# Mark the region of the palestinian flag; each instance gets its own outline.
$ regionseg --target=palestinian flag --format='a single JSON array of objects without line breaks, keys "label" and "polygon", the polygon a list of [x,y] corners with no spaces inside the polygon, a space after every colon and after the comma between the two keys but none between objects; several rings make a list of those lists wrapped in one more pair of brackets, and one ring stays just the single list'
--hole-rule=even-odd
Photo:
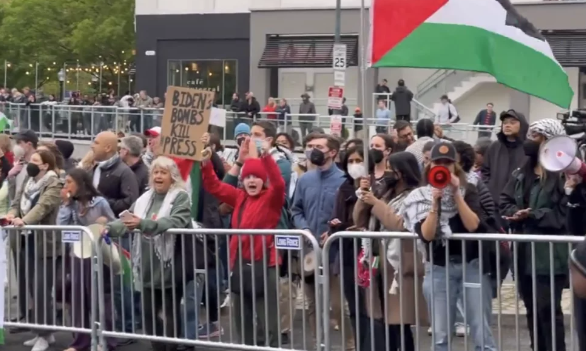
[{"label": "palestinian flag", "polygon": [[452,69],[487,73],[495,77],[498,82],[520,91],[546,100],[564,108],[569,108],[573,94],[566,73],[554,57],[550,47],[538,30],[517,12],[508,0],[373,0],[371,11],[370,55],[368,60],[371,67],[399,67]]},{"label": "palestinian flag", "polygon": [[188,159],[174,158],[174,160],[186,185],[186,189],[191,199],[191,210],[192,220],[201,221],[199,208],[199,204],[201,183],[201,171],[199,162],[196,162]]},{"label": "palestinian flag", "polygon": [[114,242],[115,249],[120,253],[120,257],[122,269],[122,273],[123,277],[122,276],[123,283],[127,286],[131,286],[131,282],[133,278],[133,273],[132,268],[131,257],[130,252],[124,249],[120,246]]}]

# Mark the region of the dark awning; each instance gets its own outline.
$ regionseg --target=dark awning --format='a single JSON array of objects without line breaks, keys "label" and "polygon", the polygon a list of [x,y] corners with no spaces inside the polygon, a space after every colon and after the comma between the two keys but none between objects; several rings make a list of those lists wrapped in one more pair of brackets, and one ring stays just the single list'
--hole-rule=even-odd
[{"label": "dark awning", "polygon": [[[304,67],[309,68],[332,67],[332,54],[334,42],[334,36],[327,35],[311,36],[295,36],[269,35],[267,39],[266,45],[258,66],[260,68],[300,68]],[[358,36],[345,35],[341,37],[341,43],[347,45],[347,66],[358,66]]]},{"label": "dark awning", "polygon": [[561,65],[567,67],[577,67],[586,66],[586,31],[577,30],[575,31],[547,31],[545,30],[541,33],[544,35],[551,47],[554,55]]}]

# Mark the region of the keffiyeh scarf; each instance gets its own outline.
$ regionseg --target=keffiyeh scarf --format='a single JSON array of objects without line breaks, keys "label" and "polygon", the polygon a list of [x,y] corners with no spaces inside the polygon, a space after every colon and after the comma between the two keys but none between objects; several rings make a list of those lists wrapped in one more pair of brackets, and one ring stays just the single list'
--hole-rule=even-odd
[{"label": "keffiyeh scarf", "polygon": [[[163,267],[167,267],[170,263],[174,255],[175,247],[175,235],[170,235],[160,234],[153,236],[147,236],[139,232],[135,232],[132,244],[132,259],[134,280],[139,281],[140,274],[139,270],[141,266],[141,251],[142,241],[147,240],[152,240],[156,256],[162,262]],[[151,208],[154,196],[154,190],[149,190],[137,199],[134,208],[135,215],[142,219],[147,219],[149,209]],[[186,191],[178,188],[172,188],[166,195],[158,212],[156,218],[163,218],[169,216],[171,212],[174,200],[182,192]]]},{"label": "keffiyeh scarf", "polygon": [[20,211],[22,216],[26,215],[30,211],[32,207],[33,202],[40,196],[41,189],[43,189],[52,178],[57,178],[57,174],[53,171],[48,171],[40,180],[36,181],[32,178],[28,178],[23,190],[22,196],[20,200]]},{"label": "keffiyeh scarf", "polygon": [[[405,199],[399,215],[403,216],[405,228],[413,234],[415,231],[415,225],[426,218],[432,206],[432,187],[428,185],[413,190]],[[454,197],[454,191],[452,187],[446,187],[443,191],[443,195],[440,203],[441,211],[439,222],[439,227],[440,231],[436,233],[436,237],[444,239],[451,237],[452,233],[451,229],[449,225],[449,220],[458,214],[457,206]],[[465,190],[462,186],[458,190],[463,197],[465,194]]]}]

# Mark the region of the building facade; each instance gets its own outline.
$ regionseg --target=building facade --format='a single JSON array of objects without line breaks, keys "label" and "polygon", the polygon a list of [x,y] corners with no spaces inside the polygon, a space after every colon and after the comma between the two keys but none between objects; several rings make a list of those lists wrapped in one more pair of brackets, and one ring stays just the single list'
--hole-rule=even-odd
[{"label": "building facade", "polygon": [[[329,86],[333,85],[332,54],[335,20],[335,0],[167,0],[136,0],[137,68],[137,87],[162,96],[168,84],[216,90],[219,104],[229,104],[231,93],[253,91],[262,107],[269,97],[287,98],[295,113],[301,94],[306,93],[312,97],[320,113],[327,113],[326,101]],[[360,107],[368,114],[372,113],[374,102],[372,94],[377,83],[384,78],[388,79],[391,90],[399,79],[404,79],[426,110],[434,111],[439,96],[446,94],[453,99],[462,117],[462,122],[471,122],[478,111],[488,102],[493,102],[497,110],[516,108],[526,113],[532,120],[553,116],[561,109],[540,99],[528,96],[500,85],[487,77],[466,72],[401,68],[367,69],[365,73],[365,102],[361,98],[361,52],[368,40],[368,9],[363,18],[365,38],[360,38],[360,0],[342,0],[341,40],[347,47],[346,81],[344,94],[349,108]],[[586,107],[586,21],[586,3],[571,1],[538,1],[516,0],[517,10],[545,34],[557,58],[566,69],[575,94],[572,108]]]}]

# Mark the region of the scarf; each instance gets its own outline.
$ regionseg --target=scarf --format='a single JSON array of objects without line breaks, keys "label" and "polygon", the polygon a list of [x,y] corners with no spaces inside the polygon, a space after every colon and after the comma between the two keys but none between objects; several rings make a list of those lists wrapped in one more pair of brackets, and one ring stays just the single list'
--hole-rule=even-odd
[{"label": "scarf", "polygon": [[[431,209],[432,201],[431,186],[427,185],[413,190],[405,199],[399,215],[403,216],[405,228],[413,234],[415,231],[415,225],[425,219]],[[444,189],[440,204],[441,212],[439,222],[439,231],[435,233],[437,238],[446,239],[452,236],[452,232],[449,224],[449,220],[458,214],[458,210],[454,198],[454,189],[450,186]],[[465,194],[465,189],[462,187],[458,190],[463,197]]]},{"label": "scarf", "polygon": [[97,166],[94,171],[93,180],[93,184],[96,189],[97,189],[99,184],[101,175],[102,169],[106,169],[110,168],[113,164],[119,160],[119,156],[117,153],[109,159],[101,162],[97,162]]},{"label": "scarf", "polygon": [[24,187],[20,201],[20,208],[21,216],[25,216],[31,210],[34,201],[37,200],[40,195],[41,190],[43,189],[52,178],[57,178],[57,174],[53,171],[48,171],[40,180],[36,181],[32,178],[29,177]]},{"label": "scarf", "polygon": [[[141,253],[141,249],[142,241],[153,241],[154,250],[157,257],[163,263],[163,267],[168,267],[174,255],[175,245],[175,235],[158,234],[153,237],[142,235],[143,234],[135,231],[132,246],[132,255],[134,281],[140,281]],[[148,190],[136,200],[134,207],[134,214],[142,219],[146,219],[148,212],[152,205],[154,196],[154,190]],[[170,215],[174,200],[182,192],[186,191],[179,188],[173,188],[168,191],[158,212],[156,218],[162,218]]]}]

